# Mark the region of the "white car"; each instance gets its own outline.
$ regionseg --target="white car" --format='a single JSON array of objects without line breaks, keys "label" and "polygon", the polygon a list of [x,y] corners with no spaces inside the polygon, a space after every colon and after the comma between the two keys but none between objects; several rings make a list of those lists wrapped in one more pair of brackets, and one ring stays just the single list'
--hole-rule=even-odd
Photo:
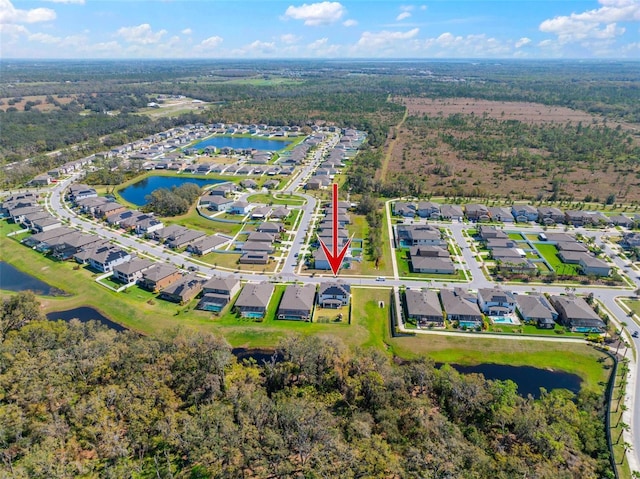
[{"label": "white car", "polygon": [[380,276],[376,278],[376,281],[385,281],[386,279],[387,278],[383,277]]}]

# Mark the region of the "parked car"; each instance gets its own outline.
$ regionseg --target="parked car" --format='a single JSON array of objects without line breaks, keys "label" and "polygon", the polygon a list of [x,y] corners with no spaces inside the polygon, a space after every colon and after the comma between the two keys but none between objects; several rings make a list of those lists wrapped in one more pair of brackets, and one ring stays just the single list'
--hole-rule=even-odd
[{"label": "parked car", "polygon": [[380,276],[376,278],[376,281],[385,281],[386,279],[387,278],[383,277]]},{"label": "parked car", "polygon": [[640,336],[639,332],[638,331],[634,331],[632,334],[632,337],[637,338]]}]

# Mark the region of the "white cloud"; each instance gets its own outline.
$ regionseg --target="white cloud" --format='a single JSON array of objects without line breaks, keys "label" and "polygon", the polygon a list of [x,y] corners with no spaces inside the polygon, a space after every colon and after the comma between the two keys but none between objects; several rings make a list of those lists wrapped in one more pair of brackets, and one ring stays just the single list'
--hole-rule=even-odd
[{"label": "white cloud", "polygon": [[617,26],[617,22],[623,21],[627,22],[640,21],[640,2],[636,0],[598,0],[602,7],[581,13],[573,13],[567,16],[559,16],[543,21],[539,26],[540,31],[557,35],[559,43],[579,42],[589,39],[607,39],[616,37],[624,34],[625,28]]},{"label": "white cloud", "polygon": [[148,24],[142,24],[134,27],[122,27],[117,31],[117,35],[123,38],[126,42],[142,45],[146,45],[158,43],[167,32],[165,29],[153,33],[151,26]]},{"label": "white cloud", "polygon": [[400,21],[405,19],[411,17],[411,13],[407,11],[403,11],[396,17],[396,21]]},{"label": "white cloud", "polygon": [[348,19],[343,22],[343,26],[348,27],[358,26],[358,22],[356,20],[352,19]]},{"label": "white cloud", "polygon": [[356,45],[357,48],[366,48],[366,50],[387,48],[396,44],[416,37],[419,32],[419,28],[415,28],[406,32],[394,31],[383,31],[374,33],[372,32],[363,32],[361,37],[358,41]]},{"label": "white cloud", "polygon": [[309,44],[308,45],[307,47],[312,50],[317,50],[322,48],[326,48],[326,47],[328,43],[328,38],[325,37],[317,40]]},{"label": "white cloud", "polygon": [[28,36],[28,41],[38,42],[48,44],[57,44],[61,42],[61,38],[48,34],[38,32],[40,33],[35,33]]},{"label": "white cloud", "polygon": [[47,8],[37,8],[28,10],[16,9],[13,5],[10,0],[0,0],[0,24],[9,24],[32,23],[44,22],[53,20],[56,18],[56,14],[54,10]]},{"label": "white cloud", "polygon": [[280,41],[283,43],[288,44],[292,44],[296,43],[300,41],[300,37],[294,34],[284,34],[280,36]]},{"label": "white cloud", "polygon": [[516,48],[520,48],[530,43],[531,43],[531,39],[530,39],[526,37],[522,37],[515,43],[515,46]]},{"label": "white cloud", "polygon": [[186,28],[181,31],[181,33],[184,35],[191,35],[193,33],[191,28]]},{"label": "white cloud", "polygon": [[299,20],[303,20],[305,25],[312,26],[327,25],[339,21],[344,15],[347,12],[343,5],[338,2],[330,2],[326,1],[321,3],[305,4],[299,7],[289,6],[285,12],[284,17]]},{"label": "white cloud", "polygon": [[421,5],[420,8],[421,11],[426,11],[427,9],[427,5]]},{"label": "white cloud", "polygon": [[44,1],[52,3],[67,4],[78,4],[82,5],[85,4],[85,0],[42,0]]},{"label": "white cloud", "polygon": [[212,36],[202,41],[199,46],[203,49],[207,49],[208,50],[217,48],[223,41],[223,38],[219,36]]}]

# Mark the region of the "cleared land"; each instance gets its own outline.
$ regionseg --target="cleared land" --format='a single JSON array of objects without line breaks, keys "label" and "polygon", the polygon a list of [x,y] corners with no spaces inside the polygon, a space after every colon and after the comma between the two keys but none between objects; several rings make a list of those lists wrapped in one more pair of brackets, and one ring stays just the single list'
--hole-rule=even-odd
[{"label": "cleared land", "polygon": [[515,103],[468,99],[433,100],[422,98],[398,98],[408,111],[407,119],[387,143],[390,153],[384,181],[395,186],[400,194],[423,195],[427,192],[437,195],[501,198],[556,199],[603,202],[611,195],[619,202],[632,203],[640,200],[640,167],[634,159],[640,150],[640,125],[607,122],[590,114],[565,108],[526,103]]}]

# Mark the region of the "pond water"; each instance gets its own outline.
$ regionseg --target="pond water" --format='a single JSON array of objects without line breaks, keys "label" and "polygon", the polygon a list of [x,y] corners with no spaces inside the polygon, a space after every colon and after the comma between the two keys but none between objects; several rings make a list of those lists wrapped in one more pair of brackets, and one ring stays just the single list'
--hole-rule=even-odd
[{"label": "pond water", "polygon": [[192,147],[198,149],[203,149],[208,146],[213,146],[219,149],[221,148],[228,147],[235,149],[253,149],[265,151],[279,151],[292,143],[291,141],[249,137],[214,136],[193,145]]},{"label": "pond water", "polygon": [[125,200],[138,206],[142,206],[147,203],[146,196],[150,194],[155,190],[161,188],[171,189],[173,186],[178,187],[186,183],[192,183],[202,187],[208,185],[212,185],[225,182],[224,180],[220,180],[205,178],[190,178],[175,176],[149,176],[119,191],[120,194]]},{"label": "pond water", "polygon": [[17,292],[29,290],[39,295],[50,296],[62,296],[67,293],[54,287],[16,268],[12,265],[6,262],[0,261],[0,289]]},{"label": "pond water", "polygon": [[511,380],[517,384],[519,394],[525,397],[530,394],[535,398],[540,398],[540,388],[544,388],[548,391],[561,388],[569,390],[577,394],[580,390],[581,384],[581,378],[577,375],[561,371],[555,371],[537,368],[529,366],[515,366],[492,364],[486,363],[472,366],[466,366],[455,364],[450,365],[459,372],[464,374],[475,373],[483,374],[486,379],[493,380]]},{"label": "pond water", "polygon": [[48,320],[57,321],[57,320],[70,321],[73,319],[77,319],[81,322],[85,323],[94,320],[111,329],[118,331],[119,332],[128,329],[119,324],[114,322],[96,310],[90,307],[79,307],[73,309],[48,313],[46,316]]}]

